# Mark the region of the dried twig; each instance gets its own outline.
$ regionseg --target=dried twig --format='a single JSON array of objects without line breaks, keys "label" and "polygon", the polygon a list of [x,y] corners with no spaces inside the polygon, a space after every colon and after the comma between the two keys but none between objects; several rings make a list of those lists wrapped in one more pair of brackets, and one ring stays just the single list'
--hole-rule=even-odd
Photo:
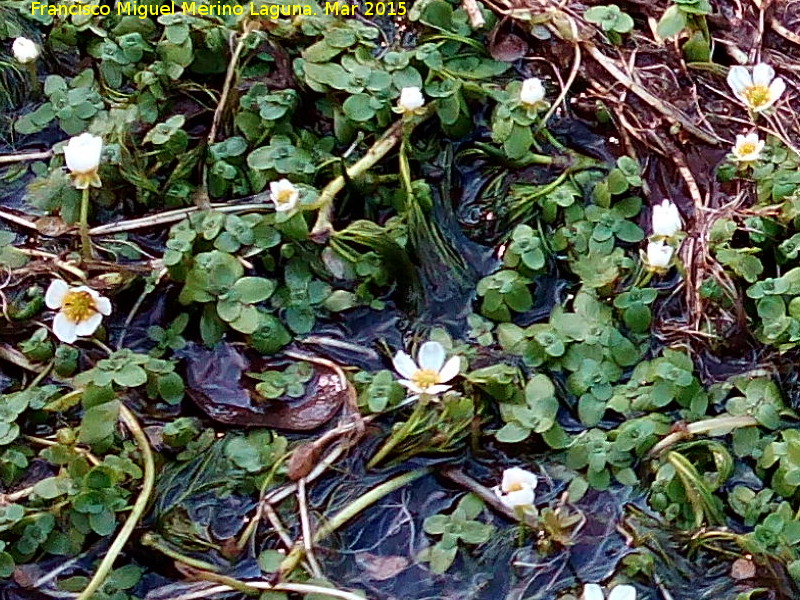
[{"label": "dried twig", "polygon": [[793,43],[800,45],[800,36],[782,25],[782,24],[777,18],[773,18],[770,22],[770,26],[773,31],[782,37]]},{"label": "dried twig", "polygon": [[[291,583],[281,583],[273,585],[266,582],[241,582],[242,585],[256,590],[283,592],[292,592],[302,594],[318,594],[338,598],[342,600],[364,600],[364,596],[342,590],[309,584]],[[242,591],[236,587],[224,584],[218,585],[209,584],[204,586],[198,586],[194,591],[164,598],[160,600],[198,600],[233,591]]]},{"label": "dried twig", "polygon": [[[189,215],[202,209],[197,206],[193,207],[171,210],[144,217],[94,227],[89,230],[89,235],[106,235],[179,222]],[[223,203],[214,203],[210,205],[210,209],[224,213],[234,213],[253,210],[265,210],[269,207],[263,202],[245,204]]]},{"label": "dried twig", "polygon": [[45,151],[22,153],[7,155],[0,155],[0,164],[8,164],[16,162],[22,162],[32,160],[40,160],[48,158],[54,154],[52,150]]},{"label": "dried twig", "polygon": [[275,510],[269,502],[262,502],[260,505],[261,510],[281,540],[285,547],[289,550],[294,546],[294,542],[288,533],[279,516]]},{"label": "dried twig", "polygon": [[719,143],[716,137],[693,124],[687,115],[683,114],[679,109],[670,106],[649,92],[645,88],[628,77],[616,64],[613,60],[606,56],[591,42],[582,42],[585,48],[594,59],[615,79],[653,108],[672,123],[678,125],[707,143],[715,146]]},{"label": "dried twig", "polygon": [[25,228],[30,229],[38,233],[38,228],[35,223],[27,219],[20,217],[8,212],[0,210],[0,218],[9,222]]},{"label": "dried twig", "polygon": [[298,509],[300,518],[302,534],[302,541],[306,556],[314,576],[318,578],[322,576],[322,570],[313,552],[313,540],[308,509],[305,480],[301,478],[297,483],[297,491]]},{"label": "dried twig", "polygon": [[472,29],[475,30],[479,29],[485,25],[485,20],[478,4],[476,0],[462,0],[462,5],[469,18]]}]

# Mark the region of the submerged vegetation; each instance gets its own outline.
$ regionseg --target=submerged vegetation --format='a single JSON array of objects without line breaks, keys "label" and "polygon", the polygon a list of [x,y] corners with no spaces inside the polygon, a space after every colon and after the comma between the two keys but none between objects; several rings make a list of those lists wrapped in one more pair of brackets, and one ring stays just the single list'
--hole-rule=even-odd
[{"label": "submerged vegetation", "polygon": [[246,594],[272,600],[295,598],[507,598],[575,600],[788,599],[800,596],[800,380],[800,196],[796,8],[701,0],[601,3],[426,0],[384,3],[285,3],[202,0],[187,5],[141,0],[124,12],[98,2],[0,0],[0,326],[0,573],[4,594],[29,597],[176,600]]}]

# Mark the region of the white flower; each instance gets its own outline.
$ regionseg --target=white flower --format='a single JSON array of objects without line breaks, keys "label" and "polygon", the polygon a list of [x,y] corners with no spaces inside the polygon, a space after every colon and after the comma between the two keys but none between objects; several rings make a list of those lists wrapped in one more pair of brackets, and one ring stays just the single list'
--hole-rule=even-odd
[{"label": "white flower", "polygon": [[681,230],[682,224],[680,214],[676,205],[670,201],[665,199],[661,204],[653,206],[651,220],[653,235],[667,237],[671,237]]},{"label": "white flower", "polygon": [[19,63],[26,64],[35,61],[38,57],[40,53],[38,46],[30,39],[23,37],[17,37],[12,44],[12,51],[15,58]]},{"label": "white flower", "polygon": [[[633,586],[627,585],[618,585],[613,588],[607,598],[609,600],[636,600],[637,594],[636,590]],[[602,587],[597,584],[591,583],[584,586],[580,600],[607,600]]]},{"label": "white flower", "polygon": [[416,362],[407,354],[401,351],[396,354],[393,360],[393,364],[398,373],[404,377],[398,382],[416,394],[423,394],[434,395],[442,393],[450,389],[451,385],[443,385],[458,375],[461,365],[460,356],[453,356],[445,364],[445,349],[439,342],[430,341],[425,343],[420,347]]},{"label": "white flower", "polygon": [[536,106],[542,103],[545,97],[545,89],[540,79],[536,78],[528,78],[523,81],[520,93],[520,101],[524,104],[531,107]]},{"label": "white flower", "polygon": [[513,510],[517,507],[529,507],[533,505],[535,497],[534,491],[537,485],[538,480],[536,475],[528,471],[518,467],[513,467],[504,470],[501,485],[493,488],[494,493],[498,496],[502,503]]},{"label": "white flower", "polygon": [[88,133],[84,133],[76,137],[72,137],[64,148],[64,154],[66,165],[72,174],[73,184],[77,189],[85,189],[89,187],[101,187],[101,181],[97,172],[99,166],[103,144],[102,138]]},{"label": "white flower", "polygon": [[402,88],[398,102],[397,112],[418,114],[425,103],[425,99],[419,87],[414,86],[412,87],[406,87]]},{"label": "white flower", "polygon": [[646,256],[646,262],[649,269],[656,272],[664,272],[668,269],[671,262],[674,251],[672,247],[662,241],[657,242],[649,242],[647,247]]},{"label": "white flower", "polygon": [[750,163],[759,160],[765,145],[765,140],[760,140],[757,133],[752,133],[745,135],[737,135],[735,144],[732,148],[732,159],[737,162]]},{"label": "white flower", "polygon": [[286,178],[270,183],[270,195],[271,199],[275,205],[275,210],[279,212],[286,212],[291,211],[296,208],[299,198],[299,189]]},{"label": "white flower", "polygon": [[752,74],[743,66],[734,66],[728,71],[727,81],[737,98],[751,110],[758,113],[767,110],[775,103],[786,89],[786,83],[779,77],[775,77],[775,71],[770,65],[759,63],[753,67]]},{"label": "white flower", "polygon": [[53,331],[58,339],[66,343],[73,343],[78,337],[91,336],[99,326],[103,316],[110,315],[112,308],[109,299],[100,295],[97,291],[85,286],[71,287],[61,279],[54,279],[48,288],[45,297],[45,301],[48,308],[59,311],[53,321]]}]

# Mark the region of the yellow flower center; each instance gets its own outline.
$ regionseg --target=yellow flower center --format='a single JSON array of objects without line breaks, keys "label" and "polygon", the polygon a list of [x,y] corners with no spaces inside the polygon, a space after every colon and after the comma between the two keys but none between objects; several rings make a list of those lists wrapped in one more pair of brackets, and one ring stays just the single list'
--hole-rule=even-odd
[{"label": "yellow flower center", "polygon": [[438,383],[439,381],[439,375],[437,371],[426,369],[420,369],[413,374],[411,381],[420,388],[424,390]]},{"label": "yellow flower center", "polygon": [[763,106],[769,102],[771,95],[769,88],[763,85],[753,85],[753,86],[746,88],[742,93],[751,107],[755,109]]},{"label": "yellow flower center", "polygon": [[290,189],[281,189],[276,195],[276,203],[281,204],[288,204],[292,202],[294,193],[294,190]]},{"label": "yellow flower center", "polygon": [[65,314],[68,319],[74,323],[80,323],[90,318],[97,311],[95,301],[91,294],[85,291],[71,291],[66,294],[62,303],[61,311]]},{"label": "yellow flower center", "polygon": [[518,492],[523,490],[525,486],[520,482],[514,482],[510,484],[509,484],[506,490],[506,493]]},{"label": "yellow flower center", "polygon": [[746,142],[739,146],[739,154],[743,156],[749,155],[755,153],[757,148],[756,144],[750,142]]}]

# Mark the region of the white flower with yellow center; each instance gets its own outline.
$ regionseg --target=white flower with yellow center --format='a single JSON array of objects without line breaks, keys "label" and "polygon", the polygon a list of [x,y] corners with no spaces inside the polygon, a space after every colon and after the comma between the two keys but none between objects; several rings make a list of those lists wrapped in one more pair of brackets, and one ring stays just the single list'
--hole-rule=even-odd
[{"label": "white flower with yellow center", "polygon": [[439,342],[429,341],[420,346],[416,363],[411,356],[401,351],[396,354],[393,360],[393,364],[398,373],[405,379],[398,380],[401,384],[416,394],[436,395],[449,390],[452,386],[444,384],[458,375],[461,365],[460,356],[454,356],[445,362],[446,353],[444,348]]},{"label": "white flower with yellow center", "polygon": [[101,187],[101,182],[98,173],[103,144],[102,138],[88,133],[84,133],[76,137],[72,137],[64,148],[64,154],[66,165],[71,173],[74,186],[78,189],[86,189],[90,186],[95,187]]},{"label": "white flower with yellow center", "polygon": [[603,588],[597,584],[591,583],[584,586],[580,600],[636,600],[637,596],[636,590],[633,586],[627,585],[618,585],[613,588],[606,598]]},{"label": "white flower with yellow center", "polygon": [[38,46],[30,39],[23,37],[17,37],[12,44],[12,52],[15,58],[19,63],[24,64],[30,63],[36,60],[40,53]]},{"label": "white flower with yellow center", "polygon": [[662,241],[656,242],[649,242],[647,247],[645,260],[648,269],[657,273],[664,273],[668,270],[671,263],[674,252],[673,248]]},{"label": "white flower with yellow center", "polygon": [[735,144],[732,148],[731,155],[733,161],[744,163],[752,163],[757,161],[761,158],[761,154],[765,146],[765,140],[760,140],[757,133],[751,133],[746,135],[737,135]]},{"label": "white flower with yellow center", "polygon": [[528,78],[523,81],[520,92],[520,101],[525,105],[529,107],[536,107],[543,104],[546,92],[541,80],[538,78]]},{"label": "white flower with yellow center", "polygon": [[48,288],[45,297],[45,301],[48,308],[59,311],[53,321],[53,331],[57,338],[63,342],[71,344],[79,337],[91,336],[97,329],[101,323],[103,317],[111,314],[112,307],[108,298],[102,296],[96,291],[86,286],[72,287],[62,280],[54,279]]},{"label": "white flower with yellow center", "polygon": [[513,467],[504,470],[501,485],[493,488],[493,491],[504,505],[513,510],[519,507],[532,507],[534,503],[535,495],[534,491],[538,483],[538,479],[536,475],[524,469],[517,467]]},{"label": "white flower with yellow center", "polygon": [[775,71],[770,65],[759,63],[753,67],[752,73],[742,66],[735,66],[730,69],[727,76],[727,82],[738,99],[753,112],[760,113],[770,108],[780,98],[787,86],[781,77],[775,77]]},{"label": "white flower with yellow center", "polygon": [[425,104],[425,99],[420,88],[415,86],[402,88],[395,112],[406,114],[420,114]]},{"label": "white flower with yellow center", "polygon": [[682,224],[680,213],[676,205],[670,201],[665,199],[660,205],[654,205],[651,220],[653,235],[671,238],[681,230]]},{"label": "white flower with yellow center", "polygon": [[275,210],[279,212],[288,212],[295,209],[299,200],[299,189],[286,178],[270,183],[270,196],[275,206]]}]

